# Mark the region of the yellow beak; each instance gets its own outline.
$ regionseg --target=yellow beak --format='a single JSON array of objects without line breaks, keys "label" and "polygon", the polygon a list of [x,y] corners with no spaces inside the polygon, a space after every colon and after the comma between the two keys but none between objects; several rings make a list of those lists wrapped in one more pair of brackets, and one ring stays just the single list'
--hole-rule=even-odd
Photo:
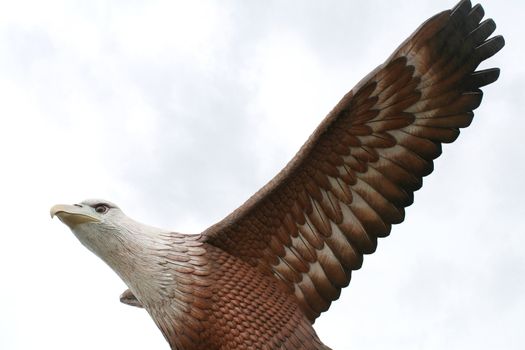
[{"label": "yellow beak", "polygon": [[51,207],[50,214],[52,218],[56,215],[63,223],[72,228],[78,224],[89,222],[99,222],[100,220],[87,211],[86,207],[82,207],[73,205],[66,205],[61,204]]}]

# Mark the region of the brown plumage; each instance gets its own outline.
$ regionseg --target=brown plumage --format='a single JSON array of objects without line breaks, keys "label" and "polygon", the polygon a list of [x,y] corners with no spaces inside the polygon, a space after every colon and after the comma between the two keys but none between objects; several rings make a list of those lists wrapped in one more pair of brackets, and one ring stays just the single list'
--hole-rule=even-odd
[{"label": "brown plumage", "polygon": [[337,104],[289,164],[272,180],[232,214],[199,235],[184,235],[141,225],[128,218],[113,204],[97,201],[87,201],[74,207],[56,206],[51,211],[69,225],[80,240],[114,269],[130,288],[120,299],[127,304],[144,307],[151,315],[173,349],[325,349],[311,325],[339,296],[342,288],[349,284],[352,271],[362,267],[363,255],[375,252],[378,238],[389,235],[392,225],[404,221],[404,208],[412,204],[414,192],[422,186],[422,178],[433,171],[433,160],[441,154],[441,143],[453,142],[459,136],[459,129],[469,125],[482,97],[481,87],[496,81],[500,69],[475,70],[479,64],[499,51],[505,43],[501,36],[489,37],[495,29],[495,23],[490,19],[483,21],[484,12],[480,4],[472,7],[469,1],[461,1],[455,8],[438,14],[428,20],[394,52],[387,61],[368,75]]}]

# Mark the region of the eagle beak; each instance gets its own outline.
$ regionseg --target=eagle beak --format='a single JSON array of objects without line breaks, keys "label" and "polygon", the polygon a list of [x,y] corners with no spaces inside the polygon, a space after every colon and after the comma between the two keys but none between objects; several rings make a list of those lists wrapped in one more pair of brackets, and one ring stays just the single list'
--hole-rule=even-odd
[{"label": "eagle beak", "polygon": [[89,222],[99,222],[100,220],[92,215],[87,209],[86,207],[74,205],[66,205],[61,204],[53,206],[50,210],[51,219],[56,215],[62,222],[71,228],[79,224]]}]

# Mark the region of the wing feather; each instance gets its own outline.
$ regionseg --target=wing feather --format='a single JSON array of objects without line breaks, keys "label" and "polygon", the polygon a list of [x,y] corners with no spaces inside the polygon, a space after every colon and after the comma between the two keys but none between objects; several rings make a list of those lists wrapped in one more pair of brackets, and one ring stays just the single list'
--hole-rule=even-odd
[{"label": "wing feather", "polygon": [[472,7],[469,1],[463,0],[451,10],[445,11],[429,19],[392,54],[389,59],[366,77],[338,103],[288,165],[271,181],[239,208],[223,220],[203,232],[202,239],[245,261],[282,281],[296,297],[304,313],[312,322],[338,298],[342,289],[350,282],[351,272],[362,267],[363,255],[373,253],[377,247],[377,238],[389,235],[392,225],[404,221],[405,208],[413,202],[413,193],[422,186],[422,178],[433,171],[433,162],[441,153],[441,143],[453,142],[459,136],[459,129],[471,124],[474,109],[481,103],[482,93],[479,88],[495,81],[499,76],[499,69],[476,70],[478,65],[498,52],[505,45],[502,36],[490,37],[496,27],[492,19],[481,21],[485,13],[480,5]]}]

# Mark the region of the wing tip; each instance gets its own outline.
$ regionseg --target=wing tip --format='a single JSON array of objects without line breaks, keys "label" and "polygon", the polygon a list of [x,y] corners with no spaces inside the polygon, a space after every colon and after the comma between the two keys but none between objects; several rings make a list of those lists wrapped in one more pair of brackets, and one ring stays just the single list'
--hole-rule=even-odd
[{"label": "wing tip", "polygon": [[451,10],[451,14],[450,15],[451,17],[468,15],[468,14],[472,8],[472,6],[470,0],[462,0],[454,6]]},{"label": "wing tip", "polygon": [[469,16],[476,16],[478,20],[478,23],[484,17],[485,13],[484,9],[481,4],[477,3],[479,4],[474,5],[469,13]]},{"label": "wing tip", "polygon": [[483,43],[476,48],[476,51],[478,55],[479,63],[491,57],[500,51],[505,45],[505,38],[501,35],[496,35]]},{"label": "wing tip", "polygon": [[490,69],[480,70],[475,72],[471,74],[470,79],[468,86],[470,89],[474,89],[482,87],[490,84],[494,82],[499,78],[500,74],[500,68],[488,68]]}]

